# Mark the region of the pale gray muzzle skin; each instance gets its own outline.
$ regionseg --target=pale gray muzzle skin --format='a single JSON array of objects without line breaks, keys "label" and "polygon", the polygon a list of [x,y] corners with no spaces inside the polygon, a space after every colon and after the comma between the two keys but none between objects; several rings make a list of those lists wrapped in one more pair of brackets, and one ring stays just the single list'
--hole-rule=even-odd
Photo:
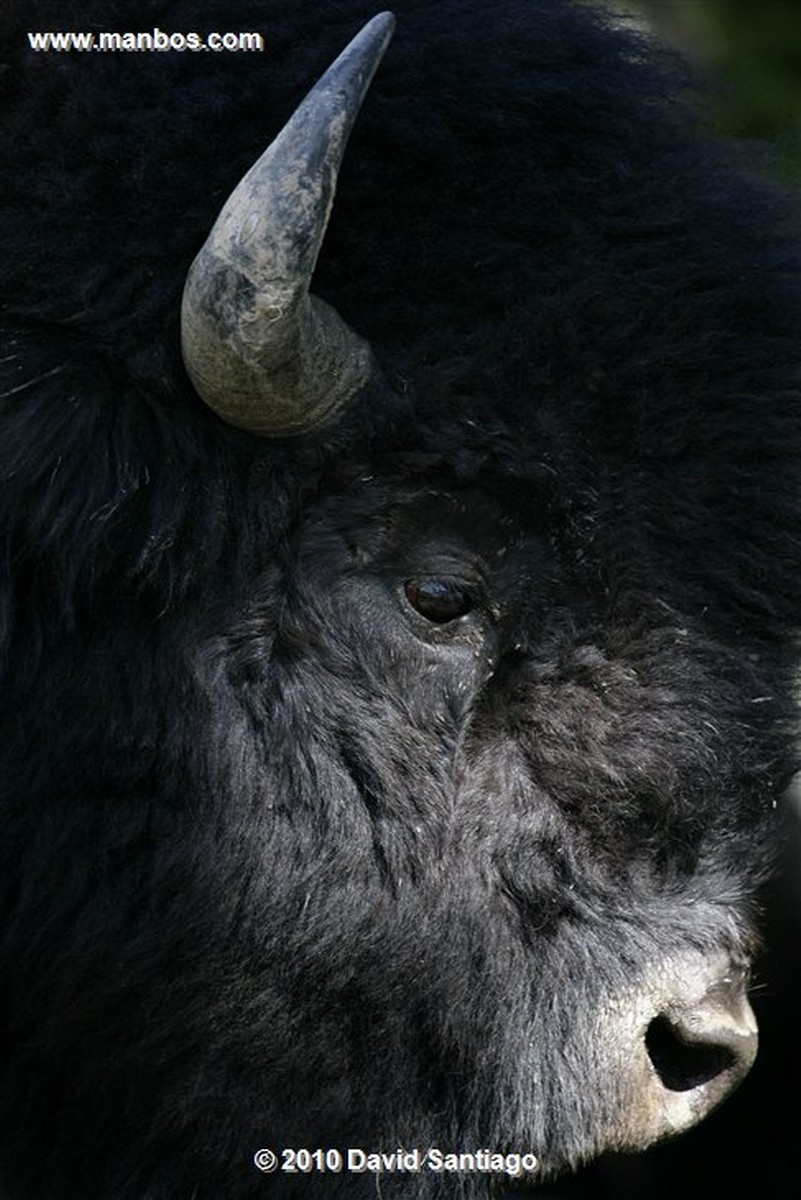
[{"label": "pale gray muzzle skin", "polygon": [[603,1150],[637,1151],[688,1129],[712,1112],[744,1078],[754,1061],[758,1044],[757,1024],[746,995],[747,973],[744,966],[723,953],[711,955],[692,952],[656,965],[630,991],[625,990],[603,1005],[597,1020],[597,1036],[605,1066],[602,1076],[610,1081],[611,1112],[605,1103],[608,1126],[602,1134]]}]

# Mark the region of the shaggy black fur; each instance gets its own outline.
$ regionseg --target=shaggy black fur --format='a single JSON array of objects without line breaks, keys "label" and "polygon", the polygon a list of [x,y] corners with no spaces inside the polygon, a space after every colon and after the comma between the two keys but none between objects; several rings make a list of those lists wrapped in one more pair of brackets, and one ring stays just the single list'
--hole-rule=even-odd
[{"label": "shaggy black fur", "polygon": [[[250,1160],[259,1145],[534,1149],[550,1171],[585,1160],[606,1144],[614,1091],[591,1032],[596,1006],[656,960],[688,948],[752,947],[757,890],[770,869],[781,816],[775,802],[791,771],[790,634],[801,589],[799,510],[798,285],[782,200],[700,130],[679,96],[687,81],[670,58],[600,16],[554,0],[398,0],[398,28],[352,139],[314,287],[372,342],[387,374],[338,425],[290,442],[268,443],[222,425],[195,397],[179,359],[178,311],[183,278],[226,196],[324,68],[378,6],[371,0],[26,3],[3,10],[3,353],[0,389],[2,778],[0,1189],[8,1200],[243,1200],[254,1196],[375,1195],[371,1177],[259,1177]],[[264,54],[32,54],[26,30],[152,30],[259,30]],[[471,612],[448,628],[427,622],[405,600],[405,580],[458,576]],[[382,1196],[485,1195],[482,1179],[383,1178]]]}]

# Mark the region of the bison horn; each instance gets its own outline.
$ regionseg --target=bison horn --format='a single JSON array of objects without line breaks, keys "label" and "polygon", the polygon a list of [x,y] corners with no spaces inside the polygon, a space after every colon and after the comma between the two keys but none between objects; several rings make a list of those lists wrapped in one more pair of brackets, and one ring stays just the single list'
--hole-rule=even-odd
[{"label": "bison horn", "polygon": [[227,422],[267,437],[308,431],[341,410],[369,379],[373,363],[370,347],[345,324],[333,308],[309,294],[309,286],[333,202],[337,177],[353,122],[393,31],[394,17],[384,12],[369,22],[316,84],[282,131],[233,191],[188,273],[182,304],[182,340],[185,365],[195,388],[206,404]]}]

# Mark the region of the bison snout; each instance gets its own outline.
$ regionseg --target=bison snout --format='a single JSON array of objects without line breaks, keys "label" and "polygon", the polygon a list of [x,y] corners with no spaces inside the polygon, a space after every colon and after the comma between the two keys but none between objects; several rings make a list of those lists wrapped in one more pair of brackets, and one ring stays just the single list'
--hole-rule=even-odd
[{"label": "bison snout", "polygon": [[611,1141],[614,1148],[639,1149],[689,1128],[712,1112],[742,1080],[756,1057],[758,1039],[756,1021],[746,995],[747,972],[724,955],[707,957],[692,953],[654,970],[627,1005],[615,1004],[610,1030],[614,1052],[623,1081],[623,1100]]},{"label": "bison snout", "polygon": [[741,986],[727,978],[725,986],[715,987],[697,1004],[688,1006],[678,1003],[669,1006],[649,1024],[645,1036],[646,1049],[660,1082],[668,1092],[696,1093],[702,1088],[705,1103],[715,1104],[739,1083],[754,1061],[758,1038],[752,1011]]}]

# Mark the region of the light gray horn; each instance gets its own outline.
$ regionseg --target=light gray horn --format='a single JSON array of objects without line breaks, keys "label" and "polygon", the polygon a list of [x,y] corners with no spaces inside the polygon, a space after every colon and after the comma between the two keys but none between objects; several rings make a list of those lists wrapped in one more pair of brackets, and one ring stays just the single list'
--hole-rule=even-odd
[{"label": "light gray horn", "polygon": [[266,437],[305,432],[330,418],[347,404],[373,372],[370,346],[348,328],[333,308],[309,294],[309,286],[332,206],[337,178],[353,122],[393,32],[394,17],[383,12],[368,23],[321,78],[276,139],[236,187],[223,208],[207,240],[188,272],[182,303],[182,341],[185,366],[199,395],[223,420]]}]

